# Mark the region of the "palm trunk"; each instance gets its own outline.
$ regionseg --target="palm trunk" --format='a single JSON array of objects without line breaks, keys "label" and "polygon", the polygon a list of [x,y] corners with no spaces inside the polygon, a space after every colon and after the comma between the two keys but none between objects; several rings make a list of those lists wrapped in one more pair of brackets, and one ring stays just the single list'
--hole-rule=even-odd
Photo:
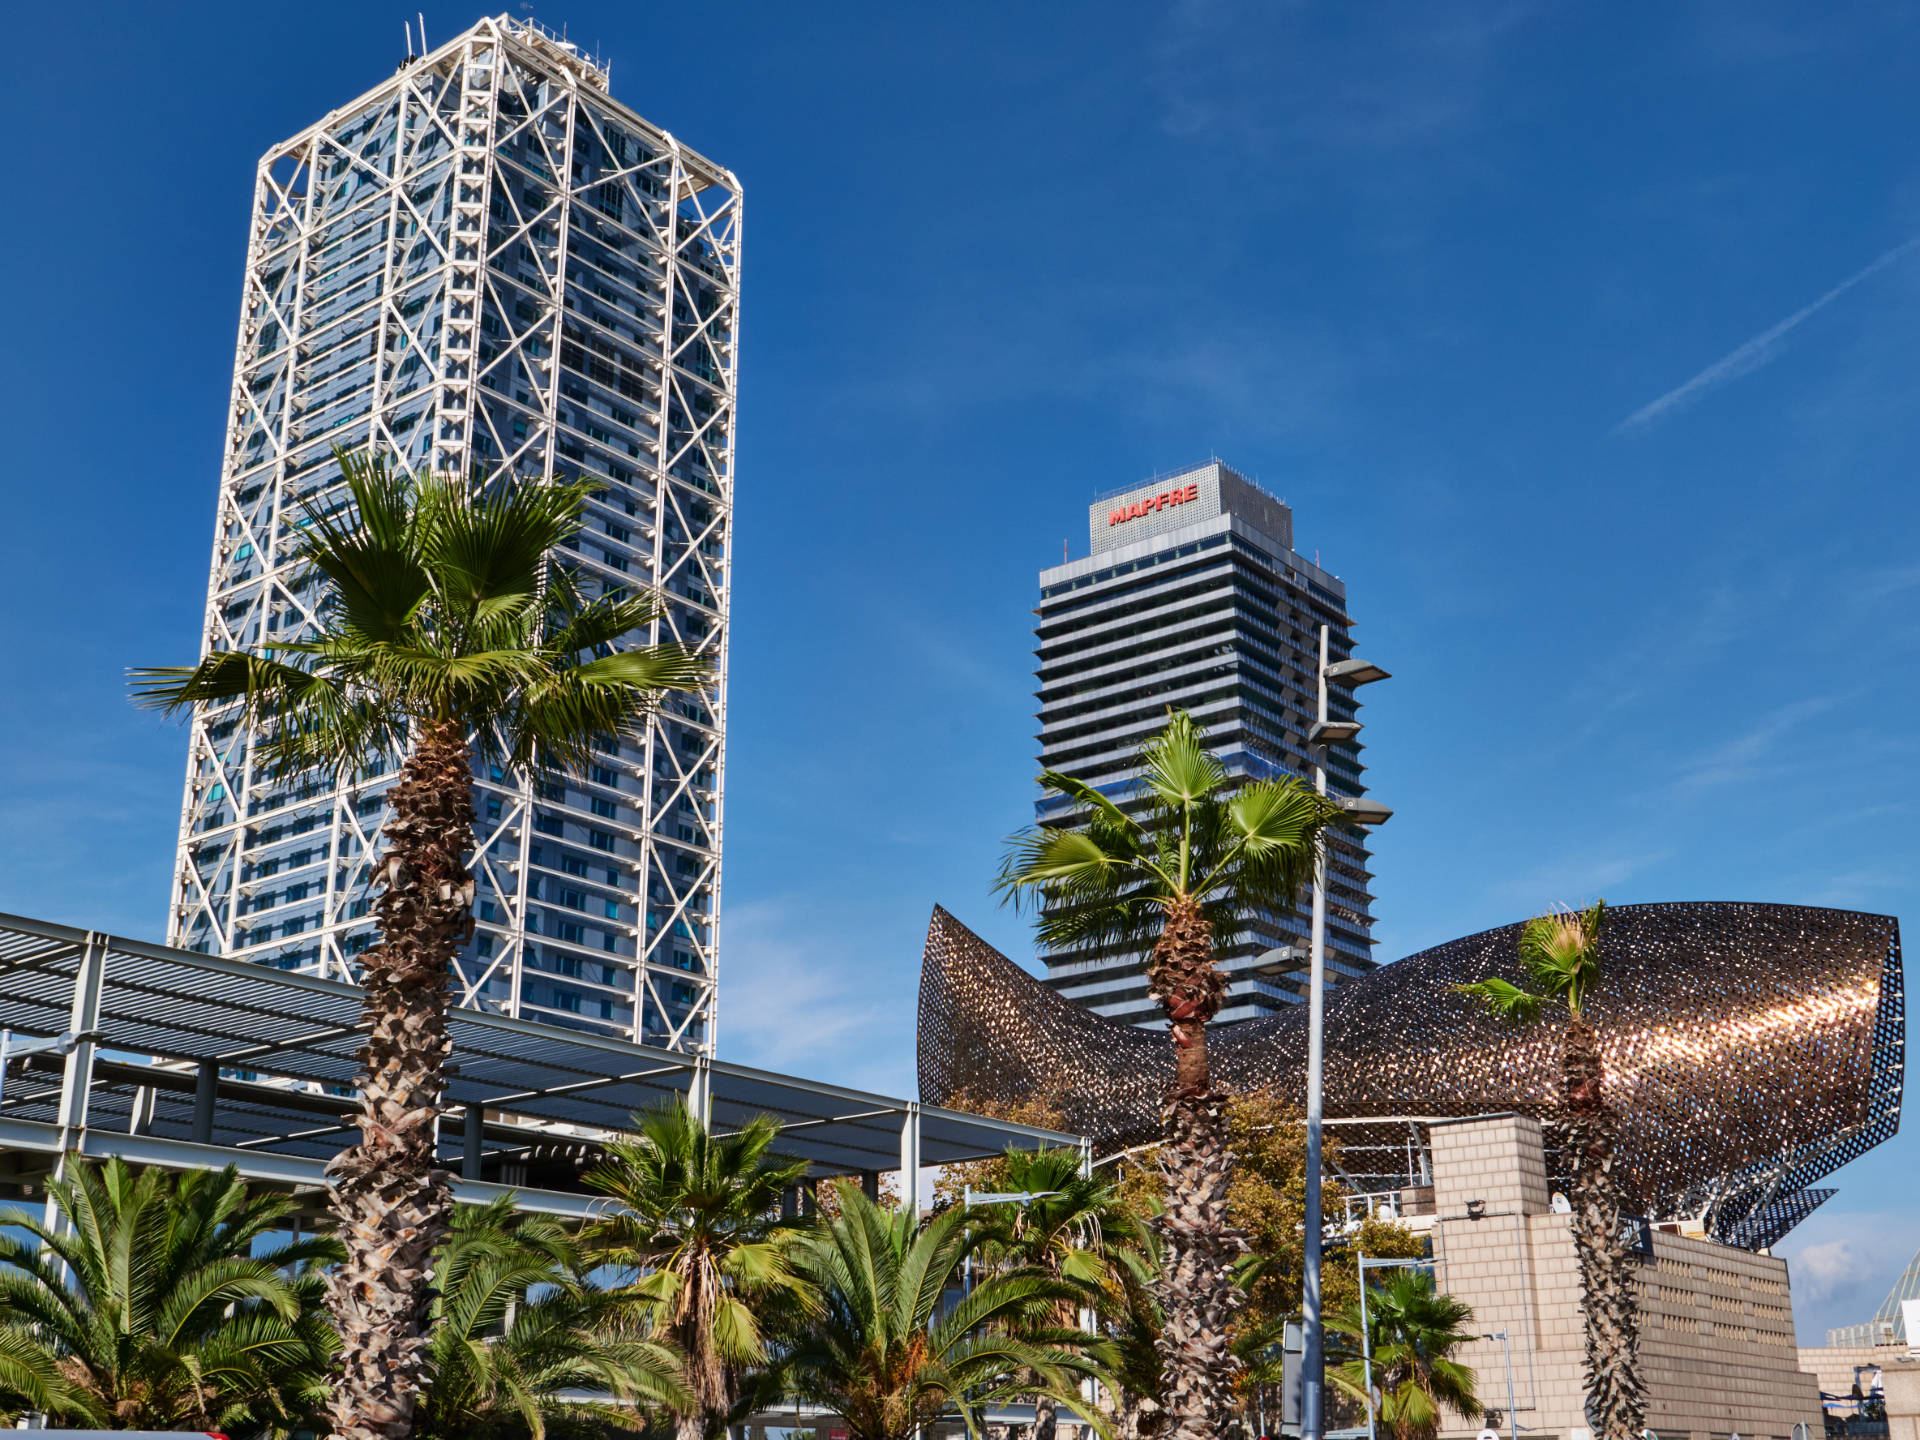
[{"label": "palm trunk", "polygon": [[728,1367],[715,1348],[714,1315],[720,1297],[719,1282],[711,1261],[703,1257],[692,1262],[682,1273],[685,1311],[674,1327],[674,1337],[686,1359],[686,1376],[690,1393],[690,1410],[675,1416],[676,1440],[702,1440],[711,1424],[724,1422],[732,1407],[734,1384]]},{"label": "palm trunk", "polygon": [[1597,1440],[1639,1440],[1644,1425],[1645,1399],[1637,1369],[1638,1336],[1633,1267],[1621,1229],[1621,1211],[1612,1169],[1619,1118],[1605,1097],[1603,1067],[1594,1031],[1582,1016],[1572,1016],[1563,1042],[1562,1065],[1565,1151],[1571,1168],[1573,1232],[1584,1294],[1586,1414]]},{"label": "palm trunk", "polygon": [[1057,1432],[1057,1402],[1049,1395],[1035,1395],[1035,1413],[1032,1431],[1032,1440],[1055,1440]]},{"label": "palm trunk", "polygon": [[436,1128],[444,1085],[449,977],[454,953],[470,932],[473,882],[467,863],[474,844],[470,759],[463,731],[450,723],[425,726],[392,791],[375,908],[381,939],[363,957],[365,1044],[361,1053],[359,1141],[330,1162],[331,1207],[348,1259],[328,1275],[328,1307],[340,1334],[341,1350],[329,1411],[336,1440],[402,1440],[411,1433],[416,1397],[427,1376],[427,1331],[431,1253],[445,1235],[452,1204],[448,1174],[436,1166]]},{"label": "palm trunk", "polygon": [[1229,1349],[1229,1325],[1243,1298],[1233,1279],[1233,1262],[1247,1247],[1228,1221],[1227,1194],[1231,1158],[1225,1119],[1225,1095],[1211,1087],[1205,1027],[1218,1009],[1226,984],[1213,964],[1211,929],[1195,900],[1168,901],[1166,925],[1151,958],[1148,982],[1169,1018],[1176,1059],[1175,1081],[1165,1109],[1166,1139],[1160,1159],[1167,1209],[1154,1222],[1166,1245],[1157,1290],[1165,1319],[1159,1339],[1169,1440],[1217,1440],[1231,1423],[1239,1365]]}]

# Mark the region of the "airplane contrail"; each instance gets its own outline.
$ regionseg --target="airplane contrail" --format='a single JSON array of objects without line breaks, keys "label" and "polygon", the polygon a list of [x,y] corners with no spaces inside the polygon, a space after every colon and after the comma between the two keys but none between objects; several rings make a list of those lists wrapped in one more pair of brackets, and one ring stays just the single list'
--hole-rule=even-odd
[{"label": "airplane contrail", "polygon": [[1773,358],[1777,343],[1800,324],[1920,244],[1918,235],[1892,248],[1806,306],[1746,342],[1677,387],[1630,414],[1613,428],[1616,434],[1640,428],[1677,409],[1686,406],[1711,389],[1756,370]]}]

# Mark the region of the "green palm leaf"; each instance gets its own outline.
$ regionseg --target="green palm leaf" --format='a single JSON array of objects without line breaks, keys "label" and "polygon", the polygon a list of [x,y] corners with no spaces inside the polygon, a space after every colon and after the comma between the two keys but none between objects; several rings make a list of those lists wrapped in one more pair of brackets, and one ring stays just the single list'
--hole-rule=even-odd
[{"label": "green palm leaf", "polygon": [[321,1293],[316,1275],[291,1273],[288,1264],[334,1262],[342,1253],[337,1243],[319,1236],[275,1252],[257,1253],[262,1237],[287,1226],[295,1203],[288,1197],[251,1195],[234,1170],[178,1174],[133,1168],[116,1159],[97,1165],[71,1157],[66,1175],[48,1187],[67,1223],[52,1230],[37,1215],[0,1215],[0,1224],[23,1231],[33,1243],[0,1233],[0,1389],[57,1416],[95,1423],[168,1430],[212,1420],[259,1419],[263,1434],[283,1435],[311,1414],[332,1354],[332,1334],[320,1323]]}]

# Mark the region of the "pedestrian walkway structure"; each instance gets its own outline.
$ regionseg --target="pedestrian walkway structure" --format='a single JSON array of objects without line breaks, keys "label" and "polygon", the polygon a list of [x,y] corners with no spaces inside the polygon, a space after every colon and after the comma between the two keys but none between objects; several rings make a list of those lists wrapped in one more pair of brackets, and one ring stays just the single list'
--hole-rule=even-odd
[{"label": "pedestrian walkway structure", "polygon": [[[353,1084],[361,1035],[361,991],[351,984],[0,914],[0,1021],[10,1046],[60,1036],[65,1042],[0,1066],[0,1197],[37,1198],[61,1157],[69,1153],[179,1169],[235,1165],[247,1179],[296,1190],[325,1184],[324,1165],[355,1133]],[[1079,1146],[1074,1136],[759,1070],[691,1054],[464,1008],[451,1016],[450,1080],[439,1152],[462,1202],[482,1202],[510,1192],[521,1207],[583,1218],[597,1204],[578,1177],[633,1114],[684,1098],[724,1131],[763,1113],[781,1124],[776,1151],[809,1162],[811,1180],[853,1176],[875,1193],[881,1172],[898,1171],[901,1203],[925,1204],[921,1168],[997,1155],[1010,1146]]]}]

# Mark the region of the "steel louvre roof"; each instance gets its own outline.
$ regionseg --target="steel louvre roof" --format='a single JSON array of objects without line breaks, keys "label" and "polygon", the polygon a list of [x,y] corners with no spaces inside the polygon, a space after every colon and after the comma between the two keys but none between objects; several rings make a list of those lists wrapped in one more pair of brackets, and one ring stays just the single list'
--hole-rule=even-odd
[{"label": "steel louvre roof", "polygon": [[[0,1028],[51,1036],[71,1029],[80,959],[91,943],[105,956],[95,1037],[100,1050],[88,1099],[88,1129],[130,1131],[140,1091],[152,1108],[142,1134],[183,1140],[191,1133],[196,1072],[179,1067],[215,1061],[221,1073],[212,1144],[322,1159],[338,1151],[348,1135],[361,999],[358,986],[0,913]],[[1079,1145],[1077,1137],[733,1064],[470,1009],[452,1010],[447,1108],[478,1107],[513,1119],[485,1125],[489,1152],[522,1144],[584,1144],[628,1126],[630,1115],[687,1093],[704,1070],[715,1129],[727,1130],[765,1113],[783,1126],[776,1150],[809,1161],[817,1175],[895,1170],[900,1166],[903,1126],[917,1109],[921,1164],[935,1165],[999,1154],[1010,1145]],[[7,1118],[53,1123],[60,1088],[45,1057],[5,1096]],[[443,1125],[442,1158],[457,1163],[462,1138],[458,1121]]]}]

